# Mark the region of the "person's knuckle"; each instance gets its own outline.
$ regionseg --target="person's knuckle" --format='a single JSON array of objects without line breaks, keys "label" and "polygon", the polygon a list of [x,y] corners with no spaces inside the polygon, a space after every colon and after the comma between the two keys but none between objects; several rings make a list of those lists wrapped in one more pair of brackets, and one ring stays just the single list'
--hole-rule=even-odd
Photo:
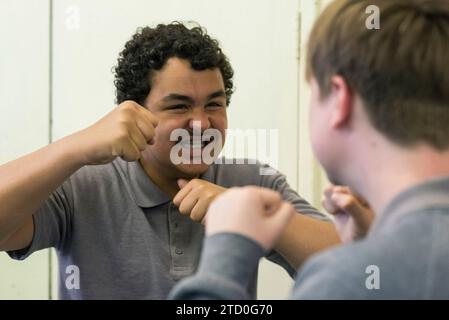
[{"label": "person's knuckle", "polygon": [[187,210],[185,206],[181,203],[181,205],[179,207],[179,212],[182,214],[187,214]]},{"label": "person's knuckle", "polygon": [[135,110],[139,108],[138,107],[137,103],[131,100],[124,100],[119,106],[120,108],[125,109],[131,109]]},{"label": "person's knuckle", "polygon": [[207,189],[204,192],[204,198],[209,201],[213,200],[214,196],[215,198],[215,193],[213,192],[211,191],[213,190]]},{"label": "person's knuckle", "polygon": [[353,198],[351,197],[352,198],[348,198],[344,200],[342,204],[342,208],[346,210],[350,209],[355,203]]},{"label": "person's knuckle", "polygon": [[117,140],[123,142],[128,140],[129,134],[128,129],[125,127],[119,127],[116,132]]},{"label": "person's knuckle", "polygon": [[118,115],[117,117],[117,121],[120,126],[124,126],[128,127],[130,124],[132,120],[132,117],[130,113],[124,110],[121,110]]},{"label": "person's knuckle", "polygon": [[196,211],[193,211],[190,216],[192,221],[198,222],[202,220],[202,216],[200,212]]},{"label": "person's knuckle", "polygon": [[138,145],[138,148],[140,152],[143,152],[146,148],[146,144],[141,143],[141,144]]},{"label": "person's knuckle", "polygon": [[195,186],[195,188],[201,193],[206,193],[208,192],[208,188],[203,184],[201,183],[197,183],[193,185]]}]

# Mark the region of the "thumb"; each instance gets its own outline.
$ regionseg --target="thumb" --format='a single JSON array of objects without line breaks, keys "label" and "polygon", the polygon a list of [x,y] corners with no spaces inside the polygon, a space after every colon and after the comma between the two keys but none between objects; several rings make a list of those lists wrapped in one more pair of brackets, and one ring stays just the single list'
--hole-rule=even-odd
[{"label": "thumb", "polygon": [[353,217],[356,222],[360,224],[360,223],[365,224],[370,212],[371,211],[367,210],[359,200],[353,196],[345,194],[334,194],[332,198],[336,205],[343,210],[347,214]]},{"label": "thumb", "polygon": [[185,179],[178,179],[177,182],[180,189],[182,189],[189,181]]},{"label": "thumb", "polygon": [[283,202],[279,209],[274,212],[269,218],[271,227],[275,237],[271,240],[272,242],[264,244],[265,249],[270,249],[284,231],[286,229],[287,225],[292,218],[295,213],[295,209],[292,204],[287,202]]},{"label": "thumb", "polygon": [[287,223],[296,212],[296,211],[292,204],[288,202],[283,202],[279,209],[276,211],[273,217],[273,220],[277,221],[281,224],[286,225]]},{"label": "thumb", "polygon": [[270,215],[274,213],[279,209],[282,204],[282,198],[280,194],[270,189],[261,188],[257,190],[264,206],[265,212],[266,215]]}]

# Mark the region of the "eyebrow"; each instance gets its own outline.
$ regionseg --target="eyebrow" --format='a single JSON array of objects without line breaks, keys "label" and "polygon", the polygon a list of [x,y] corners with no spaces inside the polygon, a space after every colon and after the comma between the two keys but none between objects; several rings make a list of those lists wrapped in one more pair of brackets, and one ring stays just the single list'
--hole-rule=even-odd
[{"label": "eyebrow", "polygon": [[208,96],[207,100],[210,100],[215,98],[222,97],[226,98],[226,94],[225,91],[221,90],[217,91],[213,93]]},{"label": "eyebrow", "polygon": [[[174,100],[183,101],[187,102],[192,103],[194,102],[193,98],[185,95],[175,94],[177,93],[171,93],[163,98],[162,101],[167,102],[173,101]],[[220,97],[226,97],[226,93],[222,90],[220,90],[210,94],[207,98],[207,100],[209,100]]]},{"label": "eyebrow", "polygon": [[188,102],[192,103],[193,101],[193,99],[191,97],[183,95],[173,93],[166,96],[162,99],[165,102],[169,102],[175,100],[179,100]]}]

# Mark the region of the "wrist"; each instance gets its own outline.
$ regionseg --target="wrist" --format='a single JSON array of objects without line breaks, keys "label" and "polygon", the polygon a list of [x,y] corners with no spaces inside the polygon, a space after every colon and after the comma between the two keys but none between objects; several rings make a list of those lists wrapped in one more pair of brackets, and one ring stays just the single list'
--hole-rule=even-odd
[{"label": "wrist", "polygon": [[82,136],[83,132],[78,132],[63,138],[55,143],[62,154],[63,160],[69,163],[77,169],[90,164],[89,155],[86,145],[83,141]]},{"label": "wrist", "polygon": [[242,235],[233,233],[224,232],[214,234],[207,237],[204,245],[200,264],[198,269],[198,273],[207,274],[213,273],[245,286],[249,283],[257,268],[259,259],[264,256],[265,252],[264,248],[254,241]]}]

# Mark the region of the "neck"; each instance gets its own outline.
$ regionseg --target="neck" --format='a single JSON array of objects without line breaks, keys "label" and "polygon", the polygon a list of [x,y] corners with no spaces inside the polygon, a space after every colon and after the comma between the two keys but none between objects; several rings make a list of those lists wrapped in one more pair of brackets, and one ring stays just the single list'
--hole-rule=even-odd
[{"label": "neck", "polygon": [[359,156],[365,158],[364,161],[359,161],[362,165],[357,172],[357,176],[364,178],[352,182],[354,190],[359,190],[360,194],[366,198],[378,216],[382,214],[389,203],[397,196],[404,191],[427,180],[443,176],[449,176],[449,151],[439,152],[427,146],[422,145],[410,149],[400,148],[396,146],[392,146],[382,149],[382,152],[370,153],[366,150],[360,152],[371,157]]},{"label": "neck", "polygon": [[146,161],[143,157],[138,160],[147,175],[157,187],[161,190],[171,198],[173,198],[180,191],[179,187],[177,183],[177,177],[169,177],[163,174],[164,170],[161,168],[157,168],[152,162]]}]

